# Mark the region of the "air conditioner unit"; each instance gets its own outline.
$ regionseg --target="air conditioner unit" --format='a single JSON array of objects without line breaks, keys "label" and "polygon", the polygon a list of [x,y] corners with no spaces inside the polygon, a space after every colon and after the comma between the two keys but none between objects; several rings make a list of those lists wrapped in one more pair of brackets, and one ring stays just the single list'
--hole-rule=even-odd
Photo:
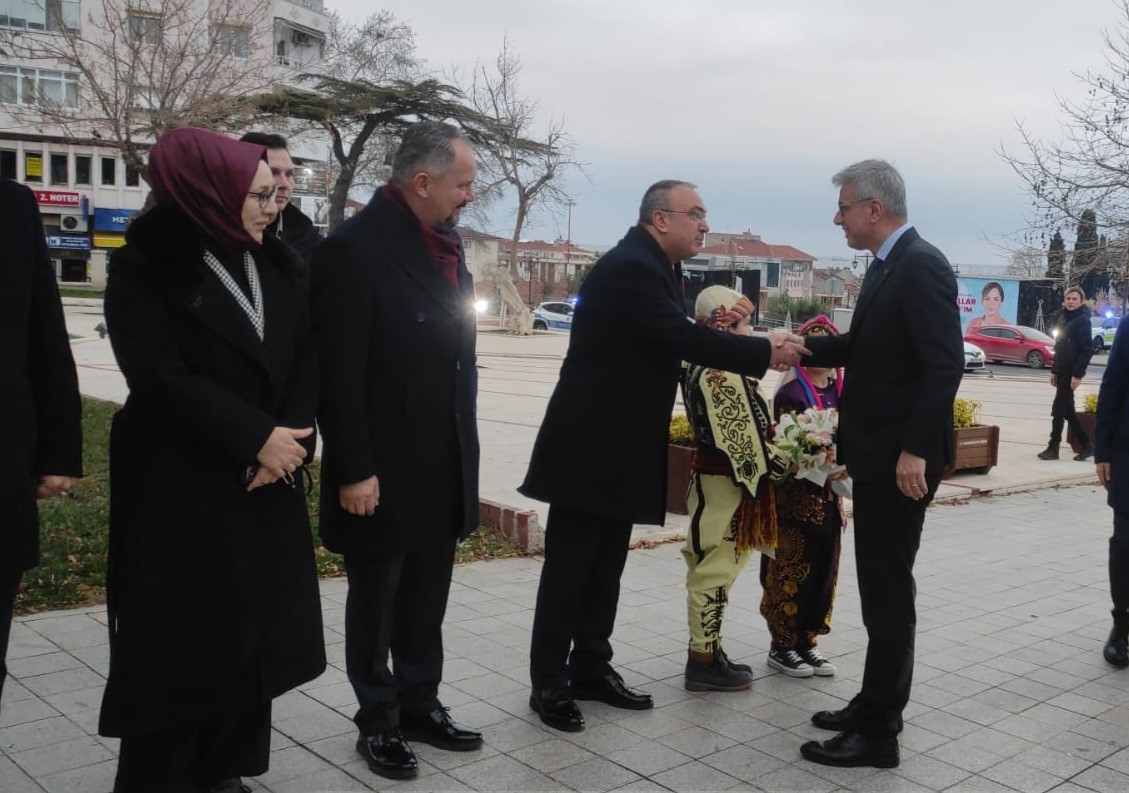
[{"label": "air conditioner unit", "polygon": [[84,233],[88,231],[88,218],[84,215],[69,215],[61,215],[60,220],[60,227],[62,231]]},{"label": "air conditioner unit", "polygon": [[294,30],[291,34],[291,43],[296,46],[310,46],[312,43],[311,38],[309,34],[301,31]]}]

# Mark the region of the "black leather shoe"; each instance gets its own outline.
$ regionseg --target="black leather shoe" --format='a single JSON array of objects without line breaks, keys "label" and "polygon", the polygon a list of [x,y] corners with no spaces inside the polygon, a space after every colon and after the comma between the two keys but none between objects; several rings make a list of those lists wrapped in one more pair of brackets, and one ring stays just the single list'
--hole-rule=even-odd
[{"label": "black leather shoe", "polygon": [[[851,729],[856,729],[860,724],[862,713],[862,706],[860,701],[857,697],[849,702],[842,710],[827,710],[816,712],[811,718],[811,722],[818,728],[839,732]],[[899,714],[896,731],[901,732],[903,728],[903,720]]]},{"label": "black leather shoe", "polygon": [[807,760],[823,765],[842,767],[854,767],[867,766],[879,768],[896,768],[900,763],[898,742],[896,738],[876,739],[869,739],[854,730],[849,730],[825,741],[809,741],[801,746],[801,755]]},{"label": "black leather shoe", "polygon": [[737,672],[743,672],[752,675],[752,669],[750,665],[743,663],[737,663],[728,658],[724,650],[718,649],[718,658],[730,667],[729,668]]},{"label": "black leather shoe", "polygon": [[438,748],[451,751],[472,751],[481,748],[483,742],[481,734],[453,721],[450,717],[448,708],[438,708],[426,715],[409,717],[405,714],[401,715],[400,723],[403,734],[408,740],[423,742]]},{"label": "black leather shoe", "polygon": [[227,779],[221,780],[212,784],[208,787],[208,793],[252,793],[252,788],[242,782],[241,777],[233,777]]},{"label": "black leather shoe", "polygon": [[1126,638],[1126,629],[1115,623],[1103,651],[1103,656],[1107,663],[1119,668],[1129,667],[1129,643]]},{"label": "black leather shoe", "polygon": [[653,708],[653,700],[650,694],[629,688],[618,673],[610,671],[601,677],[593,680],[573,681],[572,690],[574,699],[599,701],[614,707],[635,710],[644,710]]},{"label": "black leather shoe", "polygon": [[530,708],[537,713],[544,724],[555,729],[570,732],[578,732],[584,730],[585,722],[581,712],[568,688],[548,688],[532,691],[530,698]]},{"label": "black leather shoe", "polygon": [[398,729],[393,728],[373,735],[359,737],[356,746],[358,752],[365,760],[370,770],[377,775],[391,779],[410,779],[418,776],[418,762],[412,750]]}]

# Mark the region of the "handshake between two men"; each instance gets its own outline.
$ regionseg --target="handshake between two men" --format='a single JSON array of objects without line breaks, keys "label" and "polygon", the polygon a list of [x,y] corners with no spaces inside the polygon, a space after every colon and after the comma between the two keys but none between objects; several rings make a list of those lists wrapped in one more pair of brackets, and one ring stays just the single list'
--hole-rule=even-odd
[{"label": "handshake between two men", "polygon": [[794,334],[782,331],[775,331],[768,336],[771,346],[770,368],[779,371],[785,371],[798,363],[802,357],[809,356],[811,352],[804,345],[804,338]]}]

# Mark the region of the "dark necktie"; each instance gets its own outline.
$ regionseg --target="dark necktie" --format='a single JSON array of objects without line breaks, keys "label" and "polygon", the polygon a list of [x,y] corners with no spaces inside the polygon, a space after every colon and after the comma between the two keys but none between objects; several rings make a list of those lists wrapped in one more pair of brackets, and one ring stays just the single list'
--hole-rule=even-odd
[{"label": "dark necktie", "polygon": [[860,303],[865,299],[869,297],[871,292],[875,289],[880,279],[880,275],[885,263],[884,259],[875,258],[867,269],[860,291],[858,301]]}]

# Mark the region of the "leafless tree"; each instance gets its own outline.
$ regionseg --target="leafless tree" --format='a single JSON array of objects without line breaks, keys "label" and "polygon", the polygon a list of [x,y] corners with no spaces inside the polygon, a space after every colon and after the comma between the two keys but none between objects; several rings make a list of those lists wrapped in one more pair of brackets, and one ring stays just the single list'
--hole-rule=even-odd
[{"label": "leafless tree", "polygon": [[581,164],[575,159],[575,144],[565,131],[563,121],[553,120],[544,132],[538,132],[538,102],[521,95],[518,85],[522,64],[505,39],[492,68],[479,64],[465,93],[472,108],[480,114],[495,121],[491,137],[476,143],[481,169],[478,208],[480,216],[511,191],[516,204],[509,256],[509,268],[512,276],[517,277],[518,244],[526,222],[540,209],[562,209],[570,199],[562,184],[563,177],[572,169],[583,171]]},{"label": "leafless tree", "polygon": [[1021,140],[1018,150],[1000,149],[1001,156],[1013,169],[1031,194],[1035,216],[1032,220],[1033,233],[1045,237],[1050,229],[1078,225],[1087,209],[1095,210],[1097,226],[1117,234],[1124,232],[1129,224],[1129,0],[1114,0],[1119,15],[1116,30],[1103,32],[1106,66],[1102,72],[1088,71],[1078,76],[1085,90],[1084,98],[1077,100],[1058,98],[1062,131],[1058,141],[1045,141],[1037,138],[1021,123],[1017,125]]},{"label": "leafless tree", "polygon": [[[254,108],[252,96],[269,88],[273,70],[271,0],[86,0],[82,19],[49,21],[50,33],[7,30],[0,39],[0,49],[26,62],[78,76],[75,95],[22,97],[14,113],[27,126],[61,127],[70,138],[118,148],[126,165],[146,176],[146,150],[156,137],[173,128],[192,124],[222,131],[242,129]],[[48,3],[48,17],[57,4]]]},{"label": "leafless tree", "polygon": [[1004,272],[1005,276],[1024,278],[1043,278],[1046,271],[1046,252],[1038,248],[1030,246],[1024,246],[1012,252],[1011,259]]}]

